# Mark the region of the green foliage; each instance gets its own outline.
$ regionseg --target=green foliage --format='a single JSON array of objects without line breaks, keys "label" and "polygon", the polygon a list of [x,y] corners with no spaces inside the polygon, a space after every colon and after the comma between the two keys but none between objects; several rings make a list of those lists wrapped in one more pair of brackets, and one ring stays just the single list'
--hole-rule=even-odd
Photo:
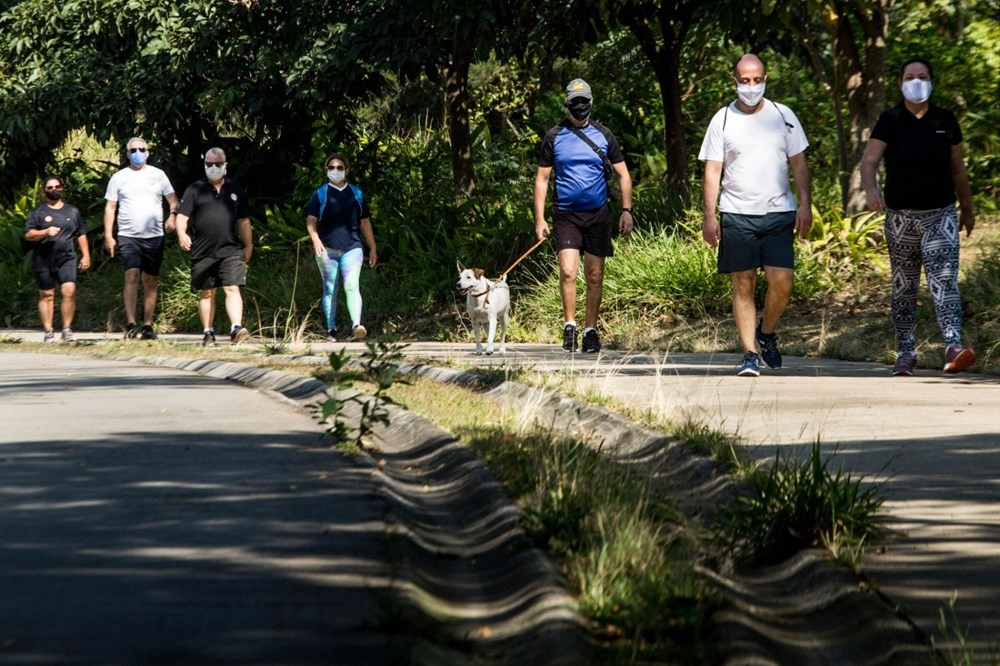
[{"label": "green foliage", "polygon": [[[329,355],[331,371],[327,378],[333,385],[333,393],[325,400],[313,406],[319,420],[327,425],[327,431],[337,444],[351,444],[360,450],[363,438],[378,424],[389,425],[389,414],[386,406],[390,400],[385,393],[397,382],[407,383],[406,378],[398,376],[398,365],[403,356],[402,351],[407,346],[393,343],[369,341],[366,345],[367,350],[361,354],[362,361],[360,370],[351,369],[350,365],[352,360],[346,348]],[[357,418],[357,425],[350,424],[343,410],[353,403],[361,413]],[[353,387],[360,380],[375,385],[370,397],[358,392]]]},{"label": "green foliage", "polygon": [[0,324],[9,327],[22,323],[22,313],[32,310],[37,298],[36,285],[32,268],[31,255],[24,239],[24,229],[27,216],[34,206],[33,190],[18,196],[10,206],[0,206],[0,270],[3,274],[3,282],[0,288]]},{"label": "green foliage", "polygon": [[783,457],[777,451],[773,465],[749,477],[753,492],[735,499],[735,504],[723,512],[719,520],[719,535],[724,546],[740,561],[769,563],[781,561],[803,548],[834,543],[838,548],[848,544],[857,547],[884,531],[883,518],[880,511],[884,498],[879,495],[879,484],[863,486],[862,480],[840,467],[831,472],[829,458],[824,460],[820,445],[815,443],[805,460],[795,460],[794,454]]},{"label": "green foliage", "polygon": [[813,225],[808,235],[812,256],[832,288],[840,288],[852,278],[862,273],[883,272],[887,269],[881,250],[884,214],[872,212],[845,215],[840,208],[832,208],[823,213],[813,206]]}]

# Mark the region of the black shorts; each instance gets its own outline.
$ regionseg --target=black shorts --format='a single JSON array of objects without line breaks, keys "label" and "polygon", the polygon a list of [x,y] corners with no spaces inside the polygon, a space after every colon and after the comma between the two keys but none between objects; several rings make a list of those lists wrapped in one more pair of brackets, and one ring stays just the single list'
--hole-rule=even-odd
[{"label": "black shorts", "polygon": [[118,252],[122,258],[126,270],[138,268],[141,272],[152,276],[158,276],[162,264],[164,252],[164,237],[140,238],[119,236],[117,240],[118,246]]},{"label": "black shorts", "polygon": [[605,205],[597,209],[586,211],[563,211],[553,207],[551,211],[552,227],[552,236],[557,253],[566,249],[575,249],[599,257],[612,257],[614,252],[611,238],[612,224],[612,215],[609,207]]},{"label": "black shorts", "polygon": [[191,264],[191,292],[197,293],[203,290],[209,290],[227,286],[242,286],[246,285],[247,267],[240,255],[219,258],[211,257],[201,258]]},{"label": "black shorts", "polygon": [[768,266],[782,268],[794,268],[795,211],[769,213],[764,215],[742,215],[731,213],[722,213],[721,230],[721,240],[718,255],[718,273],[729,273],[750,270]]},{"label": "black shorts", "polygon": [[61,259],[47,267],[35,267],[34,271],[39,290],[44,291],[53,290],[57,284],[60,285],[70,283],[75,283],[77,280],[77,260],[75,255],[66,255]]}]

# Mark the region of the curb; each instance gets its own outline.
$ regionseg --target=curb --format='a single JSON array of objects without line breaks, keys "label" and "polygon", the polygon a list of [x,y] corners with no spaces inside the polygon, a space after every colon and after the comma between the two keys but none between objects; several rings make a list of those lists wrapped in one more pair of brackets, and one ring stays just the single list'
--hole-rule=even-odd
[{"label": "curb", "polygon": [[[448,433],[415,414],[388,404],[391,425],[374,427],[378,450],[366,450],[366,455],[374,456],[372,481],[387,505],[386,525],[394,580],[391,587],[398,593],[411,634],[413,663],[439,665],[478,663],[581,665],[591,662],[590,649],[574,597],[566,590],[558,572],[541,550],[525,547],[519,523],[520,515],[488,468]],[[172,367],[273,392],[303,408],[326,395],[330,387],[320,380],[235,363],[196,359],[125,355],[99,355],[106,359]],[[350,403],[344,411],[349,420],[358,418],[361,408]],[[391,628],[399,631],[398,618],[393,616]]]}]

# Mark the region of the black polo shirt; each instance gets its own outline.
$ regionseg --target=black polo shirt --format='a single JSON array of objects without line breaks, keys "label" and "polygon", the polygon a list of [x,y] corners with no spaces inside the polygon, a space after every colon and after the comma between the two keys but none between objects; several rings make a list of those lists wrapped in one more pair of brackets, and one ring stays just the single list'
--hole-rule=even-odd
[{"label": "black polo shirt", "polygon": [[887,144],[884,156],[886,170],[884,194],[887,207],[898,210],[930,210],[942,208],[955,202],[956,197],[951,166],[951,147],[962,143],[962,134],[956,118],[950,111],[931,105],[923,117],[917,118],[902,104],[882,112],[870,136]]},{"label": "black polo shirt", "polygon": [[192,183],[185,191],[177,213],[190,217],[188,232],[192,237],[191,258],[192,262],[205,258],[220,258],[240,255],[243,247],[239,236],[237,220],[250,217],[248,202],[242,187],[227,178],[219,190],[206,180],[202,180]]}]

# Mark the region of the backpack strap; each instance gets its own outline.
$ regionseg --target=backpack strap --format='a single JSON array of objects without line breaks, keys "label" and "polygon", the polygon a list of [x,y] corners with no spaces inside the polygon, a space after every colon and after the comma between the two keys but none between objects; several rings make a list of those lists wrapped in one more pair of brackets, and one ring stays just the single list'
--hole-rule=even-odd
[{"label": "backpack strap", "polygon": [[[318,218],[321,220],[327,201],[327,190],[328,184],[325,183],[316,190],[316,194],[320,204],[320,208]],[[361,189],[352,183],[348,183],[350,188],[359,207],[359,216],[363,210],[363,195]]]},{"label": "backpack strap", "polygon": [[566,127],[592,149],[601,159],[604,169],[606,179],[610,177],[615,169],[604,151],[600,148],[578,127],[572,124],[567,124]]},{"label": "backpack strap", "polygon": [[[793,129],[794,125],[788,122],[778,106],[773,100],[769,100],[779,114],[783,122],[789,130]],[[724,107],[724,117],[722,130],[724,131],[725,129],[728,116],[728,112],[729,104]]]}]

